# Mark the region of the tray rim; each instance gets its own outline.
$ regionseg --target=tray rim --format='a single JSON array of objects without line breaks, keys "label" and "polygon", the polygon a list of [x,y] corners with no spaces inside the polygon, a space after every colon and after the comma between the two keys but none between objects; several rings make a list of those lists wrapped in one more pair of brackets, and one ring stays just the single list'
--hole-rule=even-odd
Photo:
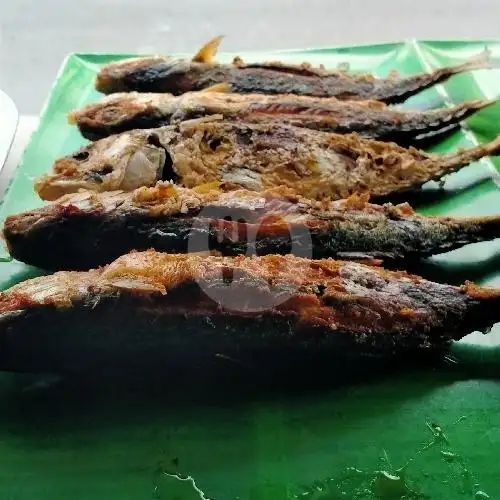
[{"label": "tray rim", "polygon": [[[19,111],[16,104],[12,98],[6,93],[0,89],[0,101],[4,102],[13,114],[12,115],[13,120],[8,122],[10,126],[6,128],[8,134],[5,149],[0,150],[0,173],[2,172],[5,165],[9,156],[16,134],[19,124]],[[17,167],[13,170],[17,169]]]},{"label": "tray rim", "polygon": [[[290,53],[295,54],[336,50],[360,48],[379,47],[398,45],[410,45],[422,43],[500,43],[500,37],[488,37],[484,38],[468,37],[460,37],[456,38],[407,38],[395,40],[380,41],[375,43],[363,43],[351,45],[346,45],[342,44],[336,45],[319,45],[305,48],[295,47],[263,50],[219,51],[218,54],[223,56],[228,54],[232,55],[236,53],[243,55],[248,54],[286,54]],[[77,51],[73,51],[68,54],[63,61],[72,56],[85,58],[85,56],[123,57],[128,55],[139,57],[157,55],[160,53],[126,52]],[[188,52],[175,52],[169,55],[173,57],[181,57],[191,54]]]}]

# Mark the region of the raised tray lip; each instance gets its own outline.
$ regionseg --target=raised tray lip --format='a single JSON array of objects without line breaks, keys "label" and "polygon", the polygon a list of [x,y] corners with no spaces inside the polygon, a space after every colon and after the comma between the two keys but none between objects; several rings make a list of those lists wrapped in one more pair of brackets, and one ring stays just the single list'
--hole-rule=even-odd
[{"label": "raised tray lip", "polygon": [[14,139],[18,124],[19,118],[19,114],[16,106],[14,102],[5,92],[0,89],[0,171],[1,171],[6,162],[10,150]]},{"label": "raised tray lip", "polygon": [[[368,42],[350,45],[343,44],[335,45],[322,45],[307,47],[295,47],[275,49],[272,48],[264,50],[221,51],[217,53],[221,56],[238,54],[242,55],[249,54],[255,55],[260,54],[296,54],[328,51],[333,50],[347,50],[357,48],[366,48],[421,43],[430,44],[471,43],[484,44],[500,43],[500,38],[496,37],[487,37],[483,38],[471,37],[459,37],[457,38],[406,38],[394,40],[384,40],[373,43]],[[66,57],[74,56],[85,59],[86,56],[99,57],[114,57],[121,58],[129,56],[132,57],[141,57],[145,56],[158,55],[158,52],[145,53],[141,52],[75,51],[68,54]],[[189,56],[190,52],[175,52],[167,55],[174,57],[180,57]]]}]

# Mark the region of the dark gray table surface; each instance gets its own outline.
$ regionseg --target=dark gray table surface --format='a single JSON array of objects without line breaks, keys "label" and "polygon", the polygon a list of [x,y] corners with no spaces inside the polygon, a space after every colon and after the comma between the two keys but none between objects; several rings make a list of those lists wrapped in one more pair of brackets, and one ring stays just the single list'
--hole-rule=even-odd
[{"label": "dark gray table surface", "polygon": [[12,96],[22,114],[37,114],[65,55],[72,51],[103,51],[161,53],[193,51],[206,40],[218,34],[228,35],[221,50],[238,51],[363,43],[416,37],[425,38],[487,37],[500,36],[500,0],[255,0],[243,2],[236,0],[185,0],[172,2],[168,0],[83,0],[76,2],[65,0],[0,0],[0,87]]}]

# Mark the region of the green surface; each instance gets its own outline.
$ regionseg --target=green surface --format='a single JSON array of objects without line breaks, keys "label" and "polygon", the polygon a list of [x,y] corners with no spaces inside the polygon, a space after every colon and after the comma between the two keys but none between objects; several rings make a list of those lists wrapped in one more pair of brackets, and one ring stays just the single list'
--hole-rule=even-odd
[{"label": "green surface", "polygon": [[[294,393],[250,391],[234,386],[216,390],[200,381],[182,392],[167,384],[157,390],[129,389],[91,380],[83,386],[73,381],[56,382],[4,374],[0,379],[0,499],[38,499],[133,500],[156,498],[182,500],[201,497],[189,484],[161,472],[165,470],[191,476],[208,497],[219,500],[286,499],[305,491],[304,499],[377,498],[367,490],[378,491],[379,498],[414,498],[410,490],[420,490],[433,499],[485,498],[481,490],[493,498],[500,498],[500,383],[476,377],[498,373],[495,347],[498,331],[482,339],[482,346],[472,337],[473,350],[461,343],[453,351],[467,361],[460,376],[449,370],[411,372],[344,387]],[[43,114],[40,128],[33,136],[0,210],[0,217],[42,204],[33,193],[32,179],[49,170],[53,160],[84,143],[75,129],[66,124],[66,112],[99,98],[91,85],[98,65],[116,59],[117,55],[73,54],[66,60]],[[275,54],[250,54],[245,59],[277,58],[295,62],[306,60],[332,68],[347,62],[353,71],[370,71],[382,76],[395,69],[404,75],[460,62],[480,53],[487,44],[494,62],[500,61],[500,41],[443,42],[422,41],[333,49],[315,49]],[[494,181],[496,161],[482,160],[445,179],[444,192],[436,192],[437,184],[428,185],[419,202],[419,210],[431,214],[475,215],[499,212],[500,192]],[[468,247],[440,257],[426,265],[426,272],[449,282],[468,280],[500,285],[500,243],[496,242]],[[405,105],[418,107],[500,95],[499,70],[483,70],[454,77],[450,82],[415,97]],[[467,129],[449,136],[433,150],[448,151],[492,138],[500,132],[500,108],[495,106],[468,120]],[[17,262],[0,262],[0,284],[3,288],[40,272]],[[347,467],[359,468],[353,479],[341,481]],[[440,425],[448,440],[443,437],[430,423]],[[414,457],[405,470],[406,479],[398,469]]]}]

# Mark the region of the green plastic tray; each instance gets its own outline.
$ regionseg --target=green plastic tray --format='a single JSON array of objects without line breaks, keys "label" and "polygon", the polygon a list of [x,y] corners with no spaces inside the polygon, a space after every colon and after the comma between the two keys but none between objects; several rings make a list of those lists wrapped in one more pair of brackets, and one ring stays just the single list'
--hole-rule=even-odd
[{"label": "green plastic tray", "polygon": [[[319,500],[366,498],[414,498],[404,484],[435,499],[450,499],[500,497],[500,382],[480,377],[496,373],[496,358],[458,345],[455,352],[469,359],[457,369],[419,370],[338,388],[294,392],[244,391],[235,387],[214,393],[210,387],[192,386],[190,391],[178,392],[167,386],[150,394],[122,385],[122,389],[89,378],[89,383],[57,382],[38,377],[7,375],[0,376],[0,499],[140,500],[145,499],[191,500],[202,496],[189,483],[161,473],[164,468],[193,476],[208,498],[220,500],[272,499],[285,500],[305,490],[309,492],[299,498]],[[129,55],[93,54],[72,54],[65,61],[46,104],[39,129],[35,132],[0,208],[0,218],[41,204],[33,192],[32,179],[48,171],[54,159],[79,147],[83,142],[76,129],[66,125],[66,112],[100,98],[93,88],[93,79],[99,65]],[[275,58],[296,62],[308,61],[332,67],[348,62],[353,71],[370,71],[382,76],[394,69],[405,75],[461,62],[489,47],[493,63],[500,63],[500,41],[413,41],[366,46],[315,49],[261,54],[244,54],[248,61]],[[428,185],[417,208],[428,214],[476,215],[500,212],[500,192],[497,183],[497,160],[482,160],[447,178],[441,193],[435,183]],[[450,283],[469,279],[494,286],[500,284],[500,241],[467,247],[426,263],[426,272]],[[409,101],[406,106],[420,107],[486,97],[493,98],[500,94],[500,71],[492,69],[457,76],[444,85],[425,92]],[[492,138],[500,132],[500,108],[495,105],[467,121],[467,128],[446,138],[433,150],[448,151]],[[4,288],[41,272],[19,262],[0,262],[0,286]],[[498,336],[494,331],[485,340],[494,346]],[[411,459],[404,476],[397,470]],[[229,61],[231,53],[219,56]]]}]

